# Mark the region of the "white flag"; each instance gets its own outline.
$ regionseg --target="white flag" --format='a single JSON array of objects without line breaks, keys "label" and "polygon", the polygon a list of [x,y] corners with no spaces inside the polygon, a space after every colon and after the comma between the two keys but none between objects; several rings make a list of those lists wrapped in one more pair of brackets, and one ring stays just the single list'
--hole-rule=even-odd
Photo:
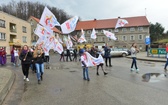
[{"label": "white flag", "polygon": [[68,41],[67,42],[70,47],[73,47],[73,45],[72,41],[70,37],[70,35],[68,35]]},{"label": "white flag", "polygon": [[81,29],[81,34],[82,34],[80,38],[78,40],[79,44],[80,43],[86,42],[86,41],[83,29]]},{"label": "white flag", "polygon": [[[33,32],[40,37],[46,38],[48,36],[53,35],[53,31],[49,31],[44,27],[38,24],[37,25],[36,30]],[[44,38],[44,40],[45,40],[45,39]]]},{"label": "white flag", "polygon": [[54,47],[54,51],[57,51],[60,55],[63,51],[63,47],[61,43],[58,43],[60,42],[56,39],[55,38]]},{"label": "white flag", "polygon": [[93,39],[96,39],[97,38],[95,29],[93,28],[91,35],[92,40]]},{"label": "white flag", "polygon": [[118,40],[117,39],[114,34],[115,33],[108,32],[110,31],[103,30],[103,33],[109,38],[114,40]]},{"label": "white flag", "polygon": [[116,24],[115,29],[119,27],[123,27],[124,25],[128,24],[128,21],[124,19],[118,19],[117,23]]},{"label": "white flag", "polygon": [[62,24],[61,25],[62,33],[64,34],[68,34],[74,31],[76,27],[76,25],[78,21],[78,16],[76,16],[66,21]]},{"label": "white flag", "polygon": [[86,65],[89,67],[98,65],[105,62],[104,61],[104,60],[102,56],[100,54],[98,58],[96,58],[92,56],[87,52],[85,52],[86,54],[87,60]]},{"label": "white flag", "polygon": [[50,29],[54,27],[55,26],[60,26],[60,24],[57,20],[57,19],[53,13],[46,7],[45,7],[43,12],[39,23],[48,29]]}]

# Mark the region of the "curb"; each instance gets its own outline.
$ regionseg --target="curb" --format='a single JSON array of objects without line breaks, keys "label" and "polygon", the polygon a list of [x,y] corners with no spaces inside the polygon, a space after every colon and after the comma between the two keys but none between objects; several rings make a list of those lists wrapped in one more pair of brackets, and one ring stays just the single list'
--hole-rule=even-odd
[{"label": "curb", "polygon": [[[15,80],[15,74],[11,71],[9,70],[11,73],[10,77],[6,84],[3,86],[2,85],[2,90],[0,92],[0,105],[2,105],[3,102],[5,98],[9,92]],[[8,69],[7,68],[7,70],[8,70]]]},{"label": "curb", "polygon": [[[147,61],[156,62],[164,62],[165,64],[166,60],[165,61],[163,60],[156,60],[148,59],[138,58],[137,56],[137,60]],[[127,56],[126,58],[131,59],[133,58]]]}]

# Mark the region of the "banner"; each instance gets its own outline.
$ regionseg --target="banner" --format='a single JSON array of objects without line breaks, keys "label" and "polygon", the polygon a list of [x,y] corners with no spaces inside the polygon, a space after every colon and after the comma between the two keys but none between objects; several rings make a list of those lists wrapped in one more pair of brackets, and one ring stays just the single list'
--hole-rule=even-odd
[{"label": "banner", "polygon": [[117,23],[116,24],[115,29],[119,27],[122,27],[126,25],[127,23],[128,25],[128,21],[124,19],[118,19]]},{"label": "banner", "polygon": [[114,40],[118,40],[117,39],[114,34],[108,31],[104,30],[103,29],[103,33],[109,38]]},{"label": "banner", "polygon": [[87,60],[87,64],[85,64],[89,67],[94,66],[100,65],[98,64],[104,63],[104,60],[102,56],[100,54],[98,58],[96,58],[92,56],[87,52],[85,52],[86,54]]},{"label": "banner", "polygon": [[95,29],[93,28],[91,35],[92,40],[93,39],[96,39],[97,38]]},{"label": "banner", "polygon": [[63,34],[68,34],[74,31],[76,27],[76,25],[78,21],[78,16],[76,16],[66,21],[62,24],[61,25],[61,29]]},{"label": "banner", "polygon": [[60,24],[57,20],[57,19],[53,13],[46,7],[45,7],[43,12],[39,23],[48,29],[50,29],[56,26],[60,26]]}]

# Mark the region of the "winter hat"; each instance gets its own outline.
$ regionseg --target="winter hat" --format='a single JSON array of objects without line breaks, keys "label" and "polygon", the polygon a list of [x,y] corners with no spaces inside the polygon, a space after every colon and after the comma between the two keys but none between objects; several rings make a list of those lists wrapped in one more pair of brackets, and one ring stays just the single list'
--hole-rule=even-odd
[{"label": "winter hat", "polygon": [[82,54],[86,51],[83,49],[82,48],[79,52],[81,53],[79,54]]}]

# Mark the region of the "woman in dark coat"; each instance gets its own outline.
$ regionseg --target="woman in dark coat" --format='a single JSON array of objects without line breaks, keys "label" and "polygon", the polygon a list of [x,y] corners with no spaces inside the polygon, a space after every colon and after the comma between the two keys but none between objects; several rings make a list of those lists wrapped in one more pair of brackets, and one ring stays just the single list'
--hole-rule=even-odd
[{"label": "woman in dark coat", "polygon": [[29,52],[29,47],[26,45],[24,45],[21,51],[19,58],[21,61],[22,69],[24,77],[24,80],[29,81],[28,77],[29,73],[29,68],[32,61],[32,54],[30,50]]}]

